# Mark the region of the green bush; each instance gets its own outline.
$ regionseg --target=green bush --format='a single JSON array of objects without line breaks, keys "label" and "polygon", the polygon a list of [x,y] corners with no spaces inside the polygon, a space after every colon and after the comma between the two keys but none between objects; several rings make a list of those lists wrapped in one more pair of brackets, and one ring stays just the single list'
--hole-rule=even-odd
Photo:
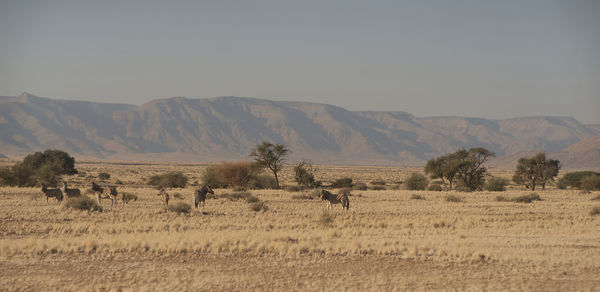
[{"label": "green bush", "polygon": [[77,197],[69,199],[65,204],[65,208],[71,208],[80,210],[95,211],[102,212],[102,207],[98,205],[96,201],[86,196],[79,196],[81,197]]},{"label": "green bush", "polygon": [[345,178],[341,178],[334,181],[331,185],[332,188],[351,188],[353,185],[352,180],[353,182],[352,178],[346,177]]},{"label": "green bush", "polygon": [[275,189],[276,187],[276,181],[272,176],[268,175],[256,175],[249,179],[248,186],[251,189]]},{"label": "green bush", "polygon": [[172,212],[175,212],[181,214],[181,213],[188,214],[190,213],[191,207],[189,204],[182,202],[175,202],[175,203],[168,205],[167,209]]},{"label": "green bush", "polygon": [[419,173],[413,173],[406,179],[405,184],[407,189],[410,190],[425,190],[428,184],[428,179],[423,175]]},{"label": "green bush", "polygon": [[157,175],[151,176],[148,180],[148,184],[152,185],[158,188],[183,188],[187,185],[188,179],[181,171],[177,171],[175,172],[168,172],[161,175]]},{"label": "green bush", "polygon": [[590,175],[583,177],[580,182],[580,189],[588,191],[599,190],[600,190],[600,175]]},{"label": "green bush", "polygon": [[531,203],[534,201],[542,201],[541,197],[536,193],[531,193],[531,194],[520,196],[513,199],[514,202],[527,203]]},{"label": "green bush", "polygon": [[47,150],[43,152],[38,152],[26,156],[22,162],[18,162],[10,168],[6,168],[0,171],[0,184],[5,185],[18,186],[22,187],[27,186],[31,187],[40,184],[52,185],[57,184],[62,174],[70,175],[78,173],[74,166],[74,158],[64,151],[56,150]]},{"label": "green bush", "polygon": [[485,186],[485,190],[490,191],[496,191],[500,192],[505,191],[508,182],[506,179],[499,177],[492,177],[490,180],[486,181]]},{"label": "green bush", "polygon": [[591,171],[579,171],[575,172],[569,172],[559,179],[557,184],[559,188],[564,189],[568,187],[577,188],[577,189],[581,189],[581,182],[584,177],[593,176],[593,175],[598,176],[600,176],[600,173]]}]

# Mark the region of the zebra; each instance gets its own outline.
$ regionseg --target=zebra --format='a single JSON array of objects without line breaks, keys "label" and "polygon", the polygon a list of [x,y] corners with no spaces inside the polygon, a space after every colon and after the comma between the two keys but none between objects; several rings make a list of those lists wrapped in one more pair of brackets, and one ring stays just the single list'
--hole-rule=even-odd
[{"label": "zebra", "polygon": [[342,206],[342,213],[344,210],[348,211],[349,209],[349,199],[347,194],[346,193],[342,193],[337,195],[335,195],[324,189],[323,189],[321,193],[321,199],[323,200],[327,200],[328,202],[328,209],[330,209],[333,213],[333,209],[332,204],[336,204],[340,203]]},{"label": "zebra", "polygon": [[169,196],[169,195],[165,190],[164,188],[161,188],[159,194],[158,192],[157,196],[162,196],[163,201],[164,201],[166,206],[168,206]]},{"label": "zebra", "polygon": [[71,198],[75,197],[79,197],[81,196],[81,192],[79,189],[75,188],[68,188],[67,182],[63,182],[64,186],[64,193],[67,200],[67,201]]},{"label": "zebra", "polygon": [[104,190],[104,189],[93,181],[91,183],[91,188],[92,192],[96,194],[96,196],[98,204],[99,206],[101,203],[101,199],[103,198],[107,198],[111,199],[111,207],[114,203],[114,199],[111,195],[103,196]]},{"label": "zebra", "polygon": [[196,209],[199,207],[199,203],[202,202],[202,206],[204,209],[206,197],[207,193],[214,194],[214,192],[210,186],[209,185],[205,185],[200,189],[195,191],[195,202],[194,204]]},{"label": "zebra", "polygon": [[111,208],[115,203],[116,201],[120,199],[123,203],[123,205],[125,204],[124,195],[124,193],[120,193],[120,195],[117,191],[117,187],[115,186],[110,186],[109,189],[109,197],[111,200]]},{"label": "zebra", "polygon": [[42,184],[42,188],[41,191],[45,194],[47,203],[48,205],[48,201],[49,197],[55,197],[57,200],[57,202],[61,202],[63,198],[63,192],[58,188],[53,188],[49,189],[45,186],[47,185]]}]

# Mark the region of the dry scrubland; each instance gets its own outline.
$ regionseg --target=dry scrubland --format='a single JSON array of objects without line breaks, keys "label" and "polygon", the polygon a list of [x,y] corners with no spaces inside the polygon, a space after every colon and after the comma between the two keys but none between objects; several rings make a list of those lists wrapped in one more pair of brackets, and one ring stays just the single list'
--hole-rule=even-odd
[{"label": "dry scrubland", "polygon": [[[391,167],[318,166],[316,177],[326,181],[348,176],[366,183],[376,180],[385,180],[388,190],[351,191],[350,212],[339,214],[340,206],[335,206],[336,215],[328,218],[323,201],[292,199],[303,193],[280,190],[252,190],[252,194],[267,204],[268,211],[253,212],[244,200],[208,199],[204,210],[192,212],[188,215],[165,211],[156,190],[143,185],[144,178],[170,170],[181,170],[195,183],[206,166],[176,164],[126,165],[103,163],[79,163],[76,167],[91,176],[105,171],[111,174],[110,184],[120,179],[119,191],[134,193],[140,199],[125,206],[110,207],[110,200],[103,200],[103,213],[67,209],[52,199],[48,206],[39,189],[19,188],[0,188],[0,290],[108,290],[112,289],[153,290],[197,289],[208,290],[405,290],[590,290],[600,290],[600,215],[590,215],[591,208],[600,206],[600,201],[594,200],[600,193],[551,190],[538,193],[543,200],[527,204],[495,200],[498,195],[511,198],[531,193],[514,188],[502,193],[484,192],[467,193],[394,190],[394,183],[402,180],[414,169]],[[179,193],[184,199],[171,199],[172,204],[182,200],[193,206],[193,186],[180,190],[169,190],[170,194]],[[66,178],[75,188],[89,189],[89,177],[74,176]],[[283,175],[284,185],[292,185],[291,166]],[[461,202],[446,201],[449,195],[459,196]],[[216,195],[233,191],[216,189]]]}]

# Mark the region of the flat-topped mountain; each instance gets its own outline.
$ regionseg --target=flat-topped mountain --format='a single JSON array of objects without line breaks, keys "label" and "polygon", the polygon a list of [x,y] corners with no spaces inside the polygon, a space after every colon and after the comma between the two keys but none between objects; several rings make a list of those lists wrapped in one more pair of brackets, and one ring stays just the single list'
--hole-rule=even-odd
[{"label": "flat-topped mountain", "polygon": [[249,159],[248,155],[254,146],[264,140],[285,143],[293,151],[289,161],[304,157],[318,163],[422,165],[427,159],[463,148],[483,146],[501,156],[536,150],[558,152],[573,144],[600,134],[597,127],[589,127],[570,117],[526,117],[501,120],[458,117],[417,117],[405,112],[350,111],[333,105],[303,102],[275,101],[255,98],[221,97],[206,99],[192,99],[181,97],[154,100],[141,105],[101,103],[43,98],[26,93],[15,97],[0,97],[0,152],[11,157],[23,156],[34,151],[55,148],[66,151],[79,159],[213,161]]}]

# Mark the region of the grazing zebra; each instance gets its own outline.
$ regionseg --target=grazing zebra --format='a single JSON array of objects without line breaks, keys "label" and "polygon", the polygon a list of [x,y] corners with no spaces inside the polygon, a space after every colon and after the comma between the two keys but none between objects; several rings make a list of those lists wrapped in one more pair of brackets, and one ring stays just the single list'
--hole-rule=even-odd
[{"label": "grazing zebra", "polygon": [[61,202],[63,198],[63,194],[62,191],[58,188],[53,188],[49,189],[45,186],[47,185],[42,184],[42,188],[41,191],[45,194],[47,202],[48,205],[48,201],[49,197],[53,197],[57,199],[57,202]]},{"label": "grazing zebra", "polygon": [[104,196],[103,197],[104,189],[93,181],[92,180],[91,185],[92,193],[93,191],[96,195],[96,196],[98,204],[99,206],[101,203],[101,199],[103,198],[107,198],[111,199],[111,207],[114,203],[114,199],[110,195]]},{"label": "grazing zebra", "polygon": [[64,184],[64,193],[67,200],[67,202],[70,198],[77,197],[81,196],[81,192],[79,189],[75,188],[68,188],[67,182],[63,182]]},{"label": "grazing zebra", "polygon": [[214,194],[214,192],[210,186],[206,185],[200,189],[195,191],[195,207],[198,208],[200,202],[202,202],[202,206],[204,209],[206,197],[207,193]]},{"label": "grazing zebra", "polygon": [[166,206],[168,206],[169,196],[169,195],[165,190],[164,188],[161,188],[159,194],[158,192],[157,196],[162,196],[163,201],[164,201]]},{"label": "grazing zebra", "polygon": [[335,195],[326,190],[323,189],[321,195],[321,199],[323,200],[327,200],[328,202],[328,209],[334,210],[333,209],[332,204],[336,204],[340,203],[342,206],[342,211],[347,210],[345,211],[349,210],[349,199],[347,194],[345,193]]}]

